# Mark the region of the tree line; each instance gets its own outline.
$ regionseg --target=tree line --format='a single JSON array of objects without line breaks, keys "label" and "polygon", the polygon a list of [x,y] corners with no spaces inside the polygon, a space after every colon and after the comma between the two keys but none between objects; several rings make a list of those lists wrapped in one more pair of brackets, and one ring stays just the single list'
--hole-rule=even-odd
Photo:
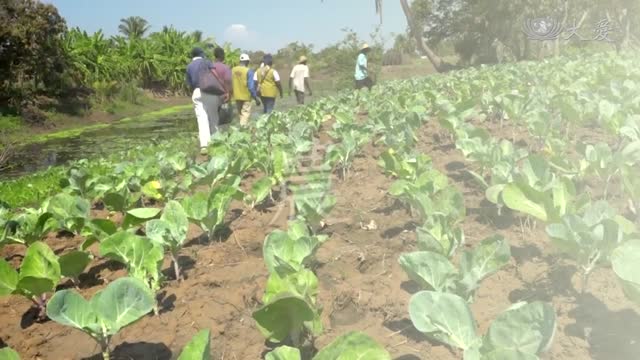
[{"label": "tree line", "polygon": [[[457,56],[457,64],[462,66],[512,61],[531,60],[586,48],[623,50],[630,47],[637,48],[640,43],[640,1],[635,0],[435,0],[398,0],[406,18],[408,32],[413,41],[410,47],[428,57],[438,71],[446,71],[454,66],[446,63],[438,53],[438,47],[444,44],[452,46]],[[564,30],[574,29],[582,32],[583,40],[593,39],[598,31],[602,35],[606,30],[609,41],[576,41],[576,38],[566,39],[571,33],[564,34],[552,41],[537,41],[529,39],[523,31],[523,23],[528,20],[546,17],[562,24]],[[381,0],[373,0],[375,9],[383,22],[383,4],[389,5]]]},{"label": "tree line", "polygon": [[[136,102],[141,88],[160,94],[185,94],[184,69],[193,46],[200,46],[210,53],[217,44],[213,39],[204,38],[201,31],[186,32],[167,26],[151,34],[148,22],[140,17],[122,18],[117,36],[107,36],[101,31],[91,34],[76,28],[69,28],[55,6],[35,0],[3,0],[0,4],[0,84],[0,114],[19,114],[28,122],[37,123],[45,120],[42,109],[69,112],[87,111],[91,106],[107,103],[115,97],[122,97],[130,102]],[[460,66],[535,59],[588,48],[621,49],[638,46],[640,42],[640,0],[539,0],[398,0],[407,20],[407,32],[396,37],[394,46],[388,51],[410,55],[426,55],[437,71],[444,71]],[[330,77],[336,89],[351,87],[354,56],[362,41],[355,32],[345,28],[345,39],[317,51],[311,45],[292,43],[275,53],[276,66],[289,67],[301,54],[310,57],[314,73]],[[522,28],[523,21],[548,15],[567,26],[574,25],[582,28],[583,34],[594,31],[596,22],[606,21],[610,29],[611,43],[567,40],[539,41],[528,39]],[[378,67],[381,63],[397,64],[392,55],[387,61],[383,56],[384,40],[377,28],[370,36],[370,44],[374,46],[371,63]],[[237,62],[240,51],[226,44],[227,60],[232,66]],[[455,64],[445,63],[442,53],[444,47],[455,53]],[[380,14],[380,21],[384,21],[382,0],[375,0],[372,9]],[[253,61],[259,62],[264,52],[251,52]]]},{"label": "tree line", "polygon": [[[119,35],[108,37],[101,31],[90,34],[77,28],[69,29],[55,6],[35,0],[4,0],[0,6],[0,21],[3,25],[0,31],[0,113],[19,113],[26,121],[41,122],[43,114],[38,109],[85,110],[92,104],[109,101],[112,97],[121,94],[134,100],[140,87],[162,94],[181,94],[187,91],[184,79],[185,66],[192,48],[198,46],[211,53],[217,45],[212,39],[204,39],[201,31],[189,33],[170,27],[163,27],[161,31],[149,33],[150,25],[141,17],[131,17],[121,20]],[[226,45],[228,60],[232,65],[238,61],[239,51]]]}]

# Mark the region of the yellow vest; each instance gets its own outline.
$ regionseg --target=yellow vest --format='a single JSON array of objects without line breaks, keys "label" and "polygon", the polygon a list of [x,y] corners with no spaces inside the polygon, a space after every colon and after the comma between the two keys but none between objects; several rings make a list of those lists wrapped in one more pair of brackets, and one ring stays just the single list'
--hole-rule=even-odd
[{"label": "yellow vest", "polygon": [[251,101],[251,94],[248,88],[248,74],[249,68],[244,66],[237,66],[232,69],[232,78],[233,96],[233,100],[238,101]]},{"label": "yellow vest", "polygon": [[274,70],[269,67],[265,66],[265,67],[257,70],[258,79],[258,83],[256,85],[260,91],[261,96],[265,97],[274,98],[278,97],[278,88],[277,88],[274,74]]}]

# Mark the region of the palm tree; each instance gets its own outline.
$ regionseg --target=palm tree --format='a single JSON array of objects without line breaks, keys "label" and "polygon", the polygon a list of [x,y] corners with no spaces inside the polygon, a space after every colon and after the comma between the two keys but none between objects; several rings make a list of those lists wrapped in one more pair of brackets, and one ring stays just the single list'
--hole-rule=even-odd
[{"label": "palm tree", "polygon": [[120,20],[121,24],[119,26],[119,32],[130,39],[137,39],[142,38],[145,34],[150,28],[150,26],[147,21],[141,17],[137,16],[132,16]]},{"label": "palm tree", "polygon": [[195,43],[199,43],[202,42],[203,36],[203,32],[198,30],[191,32],[191,36],[193,40]]}]

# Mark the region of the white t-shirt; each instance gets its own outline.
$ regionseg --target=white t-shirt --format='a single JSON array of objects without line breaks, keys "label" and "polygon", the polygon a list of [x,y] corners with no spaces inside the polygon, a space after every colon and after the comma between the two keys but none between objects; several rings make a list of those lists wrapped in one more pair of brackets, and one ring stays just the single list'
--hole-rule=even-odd
[{"label": "white t-shirt", "polygon": [[293,81],[293,86],[295,91],[305,92],[305,81],[304,83],[305,78],[309,78],[309,69],[307,65],[303,64],[296,64],[293,68],[290,76]]},{"label": "white t-shirt", "polygon": [[[279,74],[275,69],[272,69],[273,74],[274,78],[275,81],[277,82],[281,81]],[[258,69],[254,74],[254,81],[257,82],[258,82],[258,71],[261,71],[261,69]],[[266,75],[266,72],[265,73]],[[257,84],[256,85],[257,87]]]}]

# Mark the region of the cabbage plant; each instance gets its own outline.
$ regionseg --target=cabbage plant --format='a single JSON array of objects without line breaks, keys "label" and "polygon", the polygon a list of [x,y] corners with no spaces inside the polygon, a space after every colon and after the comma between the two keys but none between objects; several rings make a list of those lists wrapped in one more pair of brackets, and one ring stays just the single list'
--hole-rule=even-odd
[{"label": "cabbage plant", "polygon": [[399,152],[392,148],[389,148],[380,155],[379,165],[384,169],[385,173],[398,179],[409,181],[415,181],[424,170],[432,167],[432,159],[428,156],[424,154],[412,155]]},{"label": "cabbage plant", "polygon": [[11,244],[20,244],[29,246],[35,242],[40,241],[45,238],[47,234],[58,229],[58,223],[53,219],[53,215],[44,209],[40,209],[26,208],[22,213],[8,217],[4,225],[4,230],[0,236],[0,246]]},{"label": "cabbage plant", "polygon": [[299,220],[289,222],[287,233],[281,230],[275,230],[266,236],[263,246],[263,255],[265,263],[270,273],[276,273],[284,275],[302,270],[312,261],[315,254],[320,245],[327,240],[327,235],[313,235],[309,230],[306,223]]},{"label": "cabbage plant", "polygon": [[10,348],[6,347],[1,349],[0,350],[0,360],[20,360],[20,357],[18,353],[14,350]]},{"label": "cabbage plant", "polygon": [[447,219],[447,223],[453,225],[460,221],[464,218],[466,211],[462,194],[453,186],[449,185],[446,176],[436,170],[420,175],[417,181],[412,183],[404,180],[399,180],[392,184],[388,192],[393,196],[399,199],[410,207],[412,214],[417,215],[421,222],[425,222],[430,218],[434,216],[443,216]]},{"label": "cabbage plant", "polygon": [[454,256],[456,250],[463,246],[465,242],[465,237],[463,229],[457,223],[453,223],[449,218],[443,215],[435,215],[428,218],[424,224],[416,229],[417,241],[418,248],[422,251],[432,251],[450,258]]},{"label": "cabbage plant", "polygon": [[297,212],[298,217],[304,220],[313,227],[317,228],[334,207],[336,203],[336,197],[331,194],[331,183],[329,174],[319,173],[313,175],[307,176],[307,181],[304,183],[290,186],[293,194],[293,203]]},{"label": "cabbage plant", "polygon": [[[351,332],[339,337],[318,352],[311,360],[333,360],[337,359],[344,360],[358,360],[362,359],[373,360],[391,360],[390,354],[374,340],[366,334],[359,332]],[[265,360],[302,360],[301,354],[299,349],[286,346],[281,346],[266,355]]]},{"label": "cabbage plant", "polygon": [[314,273],[306,268],[312,259],[318,247],[326,240],[326,236],[312,235],[306,223],[296,220],[289,223],[288,231],[275,230],[265,238],[263,253],[265,261],[270,274],[262,301],[264,305],[253,313],[253,317],[264,336],[272,342],[281,343],[289,341],[299,348],[309,338],[321,334],[323,328],[320,317],[321,310],[317,303],[318,280]]},{"label": "cabbage plant", "polygon": [[4,296],[12,294],[24,296],[33,302],[38,311],[38,317],[41,321],[45,318],[45,314],[47,301],[46,294],[54,291],[62,276],[58,258],[48,246],[42,242],[35,242],[27,249],[18,273],[13,267],[3,259],[0,259],[0,296]]},{"label": "cabbage plant", "polygon": [[286,292],[280,292],[267,303],[253,313],[253,318],[255,319],[259,329],[267,339],[275,343],[282,343],[289,340],[296,347],[301,347],[304,341],[313,327],[309,328],[304,324],[313,324],[316,319],[317,315],[312,305],[303,298],[297,295]]},{"label": "cabbage plant", "polygon": [[130,325],[139,320],[152,310],[155,302],[154,297],[142,281],[131,278],[120,278],[110,284],[104,289],[97,293],[88,301],[75,291],[71,290],[61,290],[52,297],[47,308],[47,314],[49,318],[58,323],[78,329],[93,338],[99,344],[104,360],[110,360],[110,354],[109,346],[112,338],[123,328]]},{"label": "cabbage plant", "polygon": [[47,212],[51,214],[53,219],[59,224],[59,228],[66,230],[75,234],[80,234],[89,218],[90,214],[91,204],[86,200],[80,197],[62,193],[49,198],[42,206],[47,209]]},{"label": "cabbage plant", "polygon": [[577,261],[582,273],[582,292],[586,291],[588,284],[588,277],[599,264],[606,264],[614,249],[623,242],[625,236],[623,227],[619,223],[622,219],[617,216],[614,209],[605,201],[599,201],[590,205],[586,210],[583,216],[571,215],[564,216],[560,222],[548,225],[546,231],[554,245],[561,251]]},{"label": "cabbage plant", "polygon": [[415,252],[401,255],[398,262],[412,280],[420,284],[422,288],[439,292],[454,293],[465,299],[472,299],[475,292],[482,280],[498,271],[509,263],[511,255],[509,245],[503,237],[497,235],[486,239],[472,249],[463,252],[459,263],[459,269],[446,257],[439,253],[428,251]]},{"label": "cabbage plant", "polygon": [[476,324],[468,304],[464,299],[454,294],[429,291],[423,291],[413,295],[410,301],[409,308],[411,320],[415,328],[431,339],[464,351],[464,360],[497,359],[520,359],[535,360],[541,354],[549,350],[556,332],[556,318],[552,305],[540,302],[515,304],[499,315],[492,322],[485,336],[479,336]]},{"label": "cabbage plant", "polygon": [[368,134],[362,130],[357,129],[354,125],[349,127],[341,128],[336,134],[340,142],[337,144],[330,145],[327,150],[327,161],[331,164],[337,163],[338,167],[341,171],[342,179],[345,179],[353,161],[363,145],[369,142],[370,138]]},{"label": "cabbage plant", "polygon": [[169,201],[164,208],[162,215],[159,219],[152,220],[146,223],[146,236],[152,241],[169,250],[173,264],[176,280],[182,280],[180,266],[178,262],[178,253],[186,241],[189,223],[187,215],[181,204],[176,201]]},{"label": "cabbage plant", "polygon": [[177,360],[211,360],[211,351],[210,347],[211,337],[211,330],[202,330],[192,338],[192,340],[186,345]]},{"label": "cabbage plant", "polygon": [[238,187],[240,179],[235,177],[212,188],[210,192],[197,192],[190,196],[184,198],[181,203],[190,222],[194,223],[207,233],[209,240],[212,240],[216,232],[224,223],[225,216],[233,199],[241,200],[244,196]]},{"label": "cabbage plant", "polygon": [[[143,283],[155,294],[160,288],[162,281],[162,275],[161,268],[164,257],[164,250],[162,246],[144,237],[139,236],[127,231],[120,231],[108,237],[100,243],[100,255],[119,262],[126,266],[129,276],[139,280]],[[158,310],[157,306],[153,309],[157,314]]]},{"label": "cabbage plant", "polygon": [[611,257],[611,261],[613,270],[620,282],[623,290],[628,299],[640,305],[640,240],[634,239],[624,243],[615,249]]}]

